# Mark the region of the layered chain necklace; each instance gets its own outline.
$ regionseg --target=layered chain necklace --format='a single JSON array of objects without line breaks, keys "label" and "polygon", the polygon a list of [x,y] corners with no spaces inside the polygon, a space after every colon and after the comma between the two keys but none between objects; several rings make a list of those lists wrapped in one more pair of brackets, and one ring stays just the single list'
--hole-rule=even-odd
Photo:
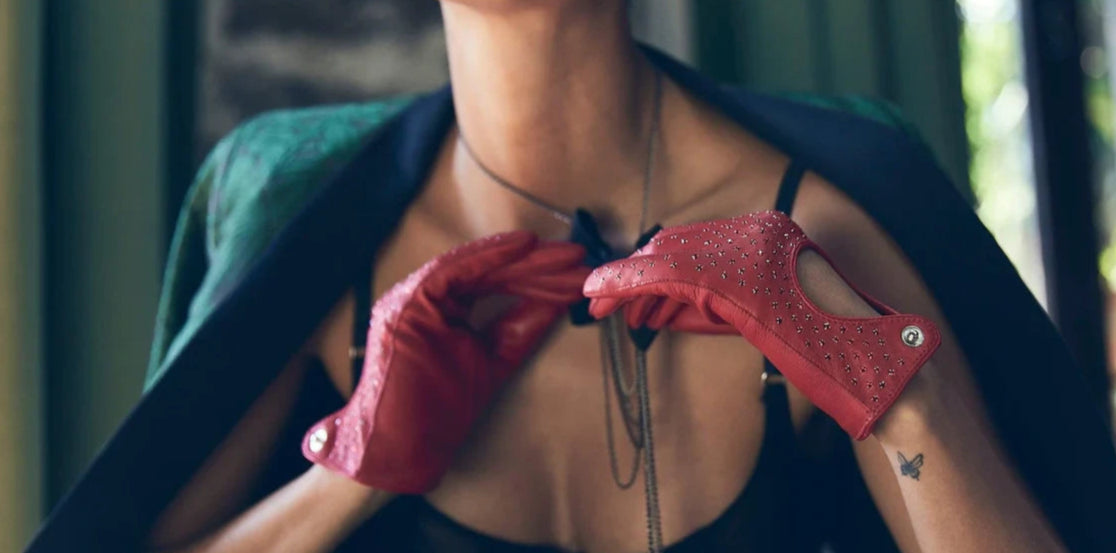
[{"label": "layered chain necklace", "polygon": [[[642,465],[644,475],[648,546],[650,553],[660,553],[663,549],[652,426],[646,355],[655,334],[643,328],[628,332],[634,351],[634,372],[627,369],[621,343],[626,325],[621,311],[601,321],[600,333],[602,376],[605,405],[605,424],[610,470],[615,483],[621,489],[629,489],[635,481]],[[577,209],[573,215],[501,177],[482,162],[460,131],[459,140],[468,156],[489,179],[571,227],[572,240],[586,243],[591,259],[602,264],[616,257],[600,238],[594,220],[583,210]],[[652,113],[646,148],[639,229],[641,236],[637,249],[658,229],[646,228],[650,192],[659,135],[662,104],[662,75],[656,71]],[[621,474],[613,429],[611,406],[614,393],[631,443],[634,450],[631,468],[626,476]],[[578,315],[575,308],[574,323],[590,320],[585,313]]]}]

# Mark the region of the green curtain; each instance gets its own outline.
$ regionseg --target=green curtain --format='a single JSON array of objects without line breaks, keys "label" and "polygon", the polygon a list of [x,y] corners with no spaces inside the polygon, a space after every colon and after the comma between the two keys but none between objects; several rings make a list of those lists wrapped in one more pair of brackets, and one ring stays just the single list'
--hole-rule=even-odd
[{"label": "green curtain", "polygon": [[46,499],[48,506],[66,492],[139,397],[152,331],[164,255],[164,123],[165,27],[165,1],[141,2],[130,0],[54,0],[44,3],[31,0],[44,8],[44,155],[46,288],[44,314],[46,425]]},{"label": "green curtain", "polygon": [[692,2],[698,65],[723,80],[743,83],[760,90],[808,92],[830,95],[867,95],[891,101],[918,128],[960,190],[968,195],[968,144],[964,126],[964,108],[960,76],[959,21],[953,0],[701,0]]}]

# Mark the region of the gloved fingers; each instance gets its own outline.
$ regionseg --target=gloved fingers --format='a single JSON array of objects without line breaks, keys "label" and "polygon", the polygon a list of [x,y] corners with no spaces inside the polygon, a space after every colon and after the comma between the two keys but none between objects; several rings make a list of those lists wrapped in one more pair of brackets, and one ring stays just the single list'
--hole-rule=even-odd
[{"label": "gloved fingers", "polygon": [[624,310],[626,323],[631,329],[644,327],[656,330],[667,328],[673,331],[700,334],[727,335],[739,334],[739,332],[711,310],[704,312],[684,301],[663,296],[642,296],[634,298],[597,298],[592,300],[590,308],[595,317],[602,318],[618,310]]},{"label": "gloved fingers", "polygon": [[[586,290],[585,295],[591,298],[589,311],[592,316],[599,319],[640,298],[646,296],[666,298],[699,310],[705,316],[712,316],[709,302],[711,295],[708,289],[699,283],[680,280],[660,281],[629,283],[624,286],[603,289],[597,288]],[[586,285],[593,282],[592,275]]]},{"label": "gloved fingers", "polygon": [[536,277],[582,265],[585,257],[584,247],[578,244],[566,242],[540,242],[533,250],[521,259],[502,267],[497,268],[485,277],[486,282],[499,283],[513,282],[520,279]]},{"label": "gloved fingers", "polygon": [[634,298],[627,297],[622,298],[616,297],[601,297],[599,298],[591,298],[589,306],[589,312],[592,317],[598,320],[604,319],[615,312],[621,309]]},{"label": "gloved fingers", "polygon": [[646,327],[657,331],[668,327],[673,331],[703,334],[737,334],[736,330],[713,313],[703,313],[686,302],[666,297],[644,296],[631,301],[624,306],[628,325],[633,328]]},{"label": "gloved fingers", "polygon": [[509,284],[505,287],[506,293],[532,300],[536,300],[563,306],[568,306],[582,299],[581,286],[584,280],[582,275],[553,275],[534,281],[523,281]]},{"label": "gloved fingers", "polygon": [[527,256],[535,247],[538,241],[536,236],[528,231],[514,231],[490,236],[461,245],[437,257],[418,271],[421,281],[419,285],[430,298],[440,298],[472,288],[484,281],[485,276],[495,270],[513,263]]},{"label": "gloved fingers", "polygon": [[584,295],[589,298],[612,297],[623,297],[630,298],[648,294],[642,291],[673,283],[703,286],[714,278],[727,279],[735,275],[734,266],[723,260],[709,259],[696,253],[684,256],[634,255],[627,258],[611,262],[594,269],[586,280],[583,290]]},{"label": "gloved fingers", "polygon": [[566,306],[582,299],[582,289],[584,282],[590,271],[588,267],[579,264],[556,271],[526,277],[506,282],[500,288],[501,292],[536,300],[559,304]]},{"label": "gloved fingers", "polygon": [[675,304],[681,306],[665,324],[660,320],[652,321],[656,326],[648,325],[649,327],[658,329],[668,325],[671,331],[699,334],[726,335],[738,335],[738,331],[714,313],[704,313],[697,309],[681,304]]},{"label": "gloved fingers", "polygon": [[512,307],[490,326],[488,330],[494,367],[494,378],[499,382],[510,377],[538,347],[552,325],[567,312],[564,306],[545,301],[523,300],[518,304]]},{"label": "gloved fingers", "polygon": [[585,251],[581,245],[565,242],[549,242],[539,244],[533,251],[523,258],[491,273],[485,279],[485,288],[487,292],[505,293],[532,299],[567,305],[581,299],[581,288],[591,269],[583,265]]},{"label": "gloved fingers", "polygon": [[581,290],[584,280],[590,269],[579,263],[559,271],[520,279],[498,285],[489,283],[480,288],[468,290],[443,299],[440,313],[445,320],[466,321],[467,326],[474,329],[484,329],[508,310],[509,306],[524,302],[542,303],[549,304],[559,309],[565,309],[570,305],[582,299]]},{"label": "gloved fingers", "polygon": [[623,308],[624,318],[626,323],[629,328],[641,328],[652,314],[658,310],[661,304],[669,300],[660,296],[642,296],[633,299],[625,304]]},{"label": "gloved fingers", "polygon": [[668,326],[678,313],[686,308],[686,304],[673,299],[663,298],[653,311],[647,313],[639,323],[651,329],[659,330]]}]

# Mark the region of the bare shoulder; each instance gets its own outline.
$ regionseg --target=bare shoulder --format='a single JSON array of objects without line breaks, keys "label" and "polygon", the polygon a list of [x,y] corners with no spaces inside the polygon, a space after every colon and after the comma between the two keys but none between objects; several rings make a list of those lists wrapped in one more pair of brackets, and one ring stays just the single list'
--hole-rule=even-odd
[{"label": "bare shoulder", "polygon": [[803,179],[793,210],[793,217],[812,239],[819,244],[834,261],[847,280],[901,311],[915,311],[930,315],[938,311],[922,279],[899,246],[867,212],[839,189],[815,173],[808,172]]},{"label": "bare shoulder", "polygon": [[826,252],[845,279],[867,293],[902,312],[915,313],[928,317],[942,329],[943,343],[938,355],[960,381],[972,385],[971,373],[949,324],[932,293],[917,270],[895,240],[860,206],[839,189],[815,173],[808,173],[803,180],[793,210],[793,218],[805,231]]}]

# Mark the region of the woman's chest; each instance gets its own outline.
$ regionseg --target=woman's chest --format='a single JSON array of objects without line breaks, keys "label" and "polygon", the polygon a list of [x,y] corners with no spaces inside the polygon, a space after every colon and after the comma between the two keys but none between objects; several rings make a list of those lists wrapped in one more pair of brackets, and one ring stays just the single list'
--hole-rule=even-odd
[{"label": "woman's chest", "polygon": [[[622,404],[633,377],[630,358],[619,375],[603,371],[601,324],[575,327],[563,318],[543,344],[490,405],[440,486],[426,497],[435,508],[469,528],[513,542],[559,544],[570,550],[609,551],[641,550],[646,540],[645,501],[642,476],[626,490],[615,481],[631,479],[635,450],[624,422]],[[766,416],[761,379],[763,358],[755,348],[738,336],[703,336],[665,332],[656,339],[648,355],[648,380],[664,537],[669,544],[715,521],[737,498],[755,472],[762,446]],[[324,341],[326,363],[334,377],[348,373],[346,353],[351,335],[352,299],[333,312]],[[799,423],[807,417],[811,407],[792,393],[792,405]],[[620,341],[624,350],[631,347],[626,339]]]},{"label": "woman's chest", "polygon": [[[624,421],[625,382],[631,382],[633,374],[603,374],[599,325],[575,328],[564,322],[541,350],[497,398],[438,489],[427,496],[432,504],[466,526],[518,542],[555,543],[582,550],[638,550],[646,538],[645,503],[642,476],[626,491],[616,482],[630,480],[636,451]],[[655,453],[664,532],[668,542],[691,533],[715,519],[739,495],[755,468],[763,436],[765,414],[761,398],[762,357],[740,338],[662,334],[649,353],[648,376]]]},{"label": "woman's chest", "polygon": [[[601,324],[573,328],[565,319],[490,406],[439,487],[426,497],[433,506],[469,528],[515,542],[559,544],[574,550],[638,550],[646,543],[645,501],[641,476],[625,490],[616,481],[631,481],[637,452],[625,423],[624,408],[635,414],[635,397],[625,393],[634,377],[630,360],[619,374],[606,374],[602,360]],[[649,390],[664,536],[668,543],[690,534],[717,518],[740,494],[756,468],[764,432],[763,357],[739,336],[702,336],[664,332],[649,351]],[[396,234],[380,251],[374,268],[373,291],[375,297],[424,262],[457,244],[453,232],[447,232],[441,221],[416,210],[405,216]],[[792,404],[800,422],[809,414],[810,406],[792,393]]]}]

